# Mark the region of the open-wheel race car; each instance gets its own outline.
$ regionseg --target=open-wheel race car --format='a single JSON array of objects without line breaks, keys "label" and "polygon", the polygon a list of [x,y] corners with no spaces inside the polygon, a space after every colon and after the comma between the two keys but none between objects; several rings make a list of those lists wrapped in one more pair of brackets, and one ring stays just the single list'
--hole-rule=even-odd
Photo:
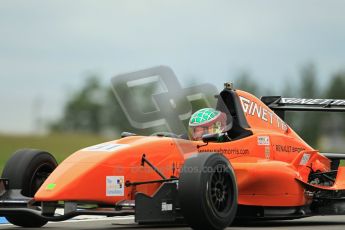
[{"label": "open-wheel race car", "polygon": [[[275,97],[264,97],[260,99],[244,91],[233,89],[232,84],[225,84],[225,88],[220,92],[215,110],[221,112],[226,117],[226,127],[217,133],[204,133],[198,140],[185,138],[177,135],[162,133],[152,136],[141,136],[125,132],[120,139],[85,148],[74,153],[58,165],[52,155],[44,151],[29,149],[18,150],[8,161],[3,171],[0,187],[0,215],[6,217],[11,224],[26,227],[42,227],[49,221],[63,221],[79,215],[101,215],[106,217],[133,215],[138,224],[166,223],[185,223],[195,229],[223,229],[231,225],[234,220],[266,220],[293,219],[319,215],[345,214],[345,167],[338,162],[345,157],[341,154],[321,153],[311,147],[296,134],[284,121],[285,111],[345,111],[345,100],[302,99]],[[64,213],[56,214],[57,209],[62,209]]]}]

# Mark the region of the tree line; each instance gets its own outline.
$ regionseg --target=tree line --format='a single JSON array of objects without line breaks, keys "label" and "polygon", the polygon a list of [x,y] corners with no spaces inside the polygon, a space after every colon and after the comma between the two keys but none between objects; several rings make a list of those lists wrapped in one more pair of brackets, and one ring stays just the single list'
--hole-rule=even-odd
[{"label": "tree line", "polygon": [[[51,132],[76,132],[109,135],[115,138],[123,131],[138,133],[148,135],[158,130],[164,129],[164,127],[149,128],[142,130],[138,130],[131,126],[125,114],[115,96],[110,86],[103,84],[97,76],[88,77],[81,89],[69,96],[63,109],[63,116],[58,120],[50,124],[49,128]],[[266,88],[258,83],[254,77],[249,74],[244,72],[235,77],[234,83],[235,87],[249,92],[259,97],[271,95],[277,95],[285,97],[345,99],[345,71],[338,71],[331,75],[326,85],[320,85],[318,79],[316,68],[313,64],[307,64],[300,70],[298,82],[291,82],[286,79],[283,83],[283,87],[278,91]],[[317,148],[323,148],[323,139],[332,147],[334,139],[344,140],[345,130],[345,114],[337,113],[303,112],[287,113],[286,119],[287,123],[304,139],[311,145]],[[141,98],[150,97],[152,94],[152,86],[135,93]],[[153,105],[145,99],[141,105],[142,109]],[[203,106],[201,103],[192,106],[194,110]],[[184,121],[186,127],[188,121]],[[337,151],[337,145],[333,148]]]}]

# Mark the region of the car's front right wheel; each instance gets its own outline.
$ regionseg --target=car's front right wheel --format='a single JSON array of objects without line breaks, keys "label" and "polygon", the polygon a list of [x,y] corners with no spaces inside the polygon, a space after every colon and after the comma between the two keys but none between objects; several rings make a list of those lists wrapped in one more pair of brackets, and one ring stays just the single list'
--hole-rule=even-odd
[{"label": "car's front right wheel", "polygon": [[186,222],[194,229],[222,230],[231,224],[235,217],[237,209],[237,200],[238,194],[235,174],[229,161],[222,154],[216,153],[198,153],[186,160],[180,174],[178,189],[181,210]]}]

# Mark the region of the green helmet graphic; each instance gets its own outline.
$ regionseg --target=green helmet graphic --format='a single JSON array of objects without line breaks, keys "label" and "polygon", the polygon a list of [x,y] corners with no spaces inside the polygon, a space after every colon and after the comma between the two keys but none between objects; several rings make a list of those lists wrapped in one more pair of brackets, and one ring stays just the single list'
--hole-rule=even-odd
[{"label": "green helmet graphic", "polygon": [[189,126],[197,126],[201,125],[206,124],[218,118],[221,114],[221,112],[216,110],[212,108],[205,108],[197,111],[192,115],[189,122]]}]

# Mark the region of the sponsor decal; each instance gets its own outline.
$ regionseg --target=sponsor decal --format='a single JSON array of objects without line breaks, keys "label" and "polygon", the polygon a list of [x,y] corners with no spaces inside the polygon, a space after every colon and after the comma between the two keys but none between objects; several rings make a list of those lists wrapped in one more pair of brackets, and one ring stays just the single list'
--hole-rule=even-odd
[{"label": "sponsor decal", "polygon": [[280,104],[291,104],[310,105],[327,105],[340,106],[345,105],[345,100],[333,99],[310,99],[292,98],[281,98]]},{"label": "sponsor decal", "polygon": [[168,203],[166,202],[162,202],[161,209],[161,211],[172,211],[173,209],[173,204]]},{"label": "sponsor decal", "polygon": [[259,105],[255,102],[248,99],[244,97],[240,96],[239,99],[240,97],[241,104],[245,114],[247,114],[253,116],[257,116],[257,117],[265,122],[270,123],[268,124],[273,125],[273,123],[276,123],[276,126],[284,131],[286,131],[288,128],[287,124],[278,116],[276,114],[262,106]]},{"label": "sponsor decal", "polygon": [[277,152],[298,152],[298,153],[305,150],[305,148],[303,147],[299,147],[287,145],[276,145],[275,148]]},{"label": "sponsor decal", "polygon": [[81,150],[81,151],[85,151],[106,152],[112,152],[116,149],[121,147],[125,147],[129,145],[125,144],[121,144],[109,143],[102,143],[104,144],[100,144],[88,147]]},{"label": "sponsor decal", "polygon": [[262,145],[266,146],[270,145],[270,140],[269,136],[259,136],[257,137],[258,145]]},{"label": "sponsor decal", "polygon": [[270,159],[270,147],[269,146],[265,146],[265,157],[266,159]]},{"label": "sponsor decal", "polygon": [[213,149],[198,149],[198,152],[216,152],[231,155],[249,155],[250,153],[249,149],[240,149],[234,148],[230,149],[222,148],[217,148]]},{"label": "sponsor decal", "polygon": [[124,196],[124,176],[106,176],[106,196]]},{"label": "sponsor decal", "polygon": [[46,190],[53,190],[56,186],[56,184],[52,183],[51,183],[47,185]]},{"label": "sponsor decal", "polygon": [[301,158],[300,165],[306,165],[308,162],[310,158],[310,154],[305,154],[307,153],[303,154],[303,157]]}]

